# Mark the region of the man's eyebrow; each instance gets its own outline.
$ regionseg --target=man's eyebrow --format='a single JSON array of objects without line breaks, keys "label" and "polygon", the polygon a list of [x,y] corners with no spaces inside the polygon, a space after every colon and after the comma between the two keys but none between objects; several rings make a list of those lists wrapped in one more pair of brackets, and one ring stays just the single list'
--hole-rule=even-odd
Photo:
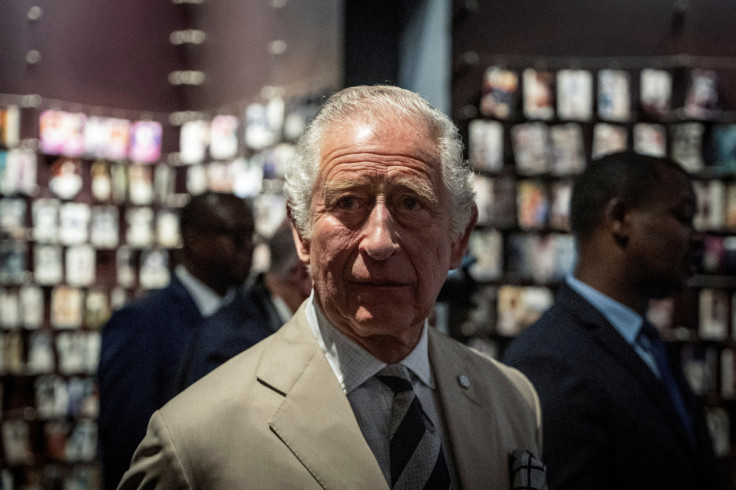
[{"label": "man's eyebrow", "polygon": [[391,185],[405,188],[431,204],[434,205],[438,203],[438,197],[436,191],[430,182],[423,179],[418,179],[407,177],[401,177],[391,180]]},{"label": "man's eyebrow", "polygon": [[331,180],[325,183],[324,188],[324,196],[325,202],[331,202],[344,192],[349,190],[353,190],[357,188],[364,188],[367,186],[372,187],[370,184],[362,183],[357,179],[334,179],[336,180]]}]

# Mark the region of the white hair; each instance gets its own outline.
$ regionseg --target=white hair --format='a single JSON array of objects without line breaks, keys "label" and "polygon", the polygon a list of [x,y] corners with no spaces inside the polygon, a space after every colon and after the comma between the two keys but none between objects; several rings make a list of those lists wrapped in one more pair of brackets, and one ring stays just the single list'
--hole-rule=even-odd
[{"label": "white hair", "polygon": [[451,232],[454,238],[461,236],[473,214],[472,170],[463,157],[463,145],[457,128],[446,115],[431,106],[425,99],[410,91],[393,86],[378,85],[347,88],[331,96],[324,104],[309,125],[297,143],[296,153],[286,172],[284,188],[291,217],[300,235],[308,239],[311,234],[311,216],[310,207],[313,189],[321,161],[321,143],[325,134],[333,128],[352,120],[359,119],[374,122],[401,119],[424,123],[430,136],[437,144],[441,165],[443,182],[449,192],[451,203],[450,215],[451,221]]}]

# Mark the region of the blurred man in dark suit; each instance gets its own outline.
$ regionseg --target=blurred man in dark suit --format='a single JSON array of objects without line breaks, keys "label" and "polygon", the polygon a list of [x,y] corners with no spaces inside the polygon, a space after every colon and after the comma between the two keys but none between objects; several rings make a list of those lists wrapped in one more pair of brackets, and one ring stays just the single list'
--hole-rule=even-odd
[{"label": "blurred man in dark suit", "polygon": [[572,231],[577,241],[579,258],[575,271],[561,287],[555,304],[535,323],[517,337],[504,353],[503,360],[526,374],[539,392],[543,414],[544,456],[550,489],[685,490],[722,488],[722,479],[713,454],[703,408],[687,385],[678,364],[667,359],[659,334],[646,319],[649,299],[669,297],[683,290],[686,279],[695,272],[702,249],[702,237],[693,227],[697,199],[687,172],[670,160],[627,152],[612,154],[591,163],[574,185],[570,211]]},{"label": "blurred man in dark suit", "polygon": [[253,217],[245,201],[233,195],[210,192],[192,198],[180,211],[180,227],[182,240],[181,263],[176,269],[167,288],[148,292],[113,315],[103,329],[98,379],[100,399],[99,434],[105,489],[115,488],[129,465],[135,448],[143,437],[151,414],[176,394],[177,368],[190,338],[200,327],[203,321],[232,300],[250,272],[253,247]]},{"label": "blurred man in dark suit", "polygon": [[268,241],[270,262],[268,270],[257,275],[254,280],[237,299],[206,320],[192,340],[179,374],[178,391],[182,390],[237,354],[256,344],[286,323],[311,292],[312,282],[306,267],[299,259],[294,243],[290,224],[286,221]]}]

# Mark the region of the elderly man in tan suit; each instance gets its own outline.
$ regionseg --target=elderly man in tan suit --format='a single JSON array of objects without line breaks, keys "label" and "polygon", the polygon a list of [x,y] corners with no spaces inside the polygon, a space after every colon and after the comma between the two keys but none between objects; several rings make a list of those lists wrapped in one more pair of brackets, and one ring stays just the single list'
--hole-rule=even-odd
[{"label": "elderly man in tan suit", "polygon": [[451,121],[416,94],[392,86],[352,87],[330,97],[297,144],[297,156],[288,171],[285,190],[299,256],[310,267],[314,281],[313,292],[290,321],[275,334],[216,369],[156,412],[119,488],[280,489],[318,489],[445,488],[488,489],[545,488],[544,466],[533,456],[541,453],[541,419],[538,398],[530,382],[519,372],[483,357],[431,328],[427,321],[448,271],[460,265],[477,217],[470,180],[472,173],[464,163],[459,135]]}]

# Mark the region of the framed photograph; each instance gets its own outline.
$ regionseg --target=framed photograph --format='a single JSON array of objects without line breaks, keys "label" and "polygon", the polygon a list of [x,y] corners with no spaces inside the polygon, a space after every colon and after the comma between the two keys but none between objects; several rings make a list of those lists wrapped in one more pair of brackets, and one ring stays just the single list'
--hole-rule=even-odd
[{"label": "framed photograph", "polygon": [[56,335],[56,348],[58,355],[58,369],[61,374],[66,375],[80,374],[85,372],[85,357],[87,354],[87,345],[86,332],[64,332]]},{"label": "framed photograph", "polygon": [[261,160],[257,158],[238,158],[232,162],[231,167],[234,176],[233,189],[233,193],[242,198],[252,198],[260,194],[263,189],[263,177],[264,179],[263,166]]},{"label": "framed photograph", "polygon": [[105,202],[110,199],[112,192],[112,179],[109,166],[105,161],[97,160],[92,165],[90,169],[91,179],[91,188],[93,197],[98,201]]},{"label": "framed photograph", "polygon": [[237,157],[238,148],[239,120],[237,116],[220,114],[213,117],[210,128],[211,130],[210,153],[211,158],[218,160],[225,160]]},{"label": "framed photograph", "polygon": [[61,285],[53,288],[51,299],[51,323],[54,328],[61,329],[72,329],[79,328],[82,324],[83,300],[83,294],[81,290],[75,287]]},{"label": "framed photograph", "polygon": [[136,269],[133,252],[129,246],[121,245],[117,250],[116,256],[117,276],[117,281],[118,285],[124,288],[131,288],[135,285],[136,277]]},{"label": "framed photograph", "polygon": [[130,130],[130,143],[128,156],[133,162],[150,164],[157,162],[161,157],[162,131],[162,127],[161,123],[154,121],[137,121],[132,123]]},{"label": "framed photograph", "polygon": [[727,291],[708,288],[699,290],[699,328],[698,332],[700,340],[721,341],[726,340],[729,336],[729,314],[730,298]]},{"label": "framed photograph", "polygon": [[543,182],[535,180],[519,180],[517,183],[517,209],[518,223],[519,227],[525,230],[530,230],[543,228],[546,224],[549,210],[549,201],[546,188]]},{"label": "framed photograph", "polygon": [[470,267],[469,271],[474,280],[482,282],[496,280],[502,276],[503,272],[503,236],[499,231],[491,229],[484,230],[475,230],[471,236],[469,246],[469,254],[476,259]]},{"label": "framed photograph", "polygon": [[0,284],[18,284],[22,283],[27,271],[27,260],[28,246],[27,242],[18,240],[0,240]]},{"label": "framed photograph", "polygon": [[569,211],[572,186],[572,181],[568,180],[559,180],[551,183],[549,187],[550,204],[549,215],[549,227],[563,231],[570,231],[569,215]]},{"label": "framed photograph", "polygon": [[19,198],[8,197],[4,198],[0,198],[0,235],[4,239],[24,239],[26,236],[26,222],[27,204],[25,198]]},{"label": "framed photograph", "polygon": [[25,285],[20,288],[20,297],[21,318],[24,328],[32,330],[42,327],[44,320],[45,306],[45,302],[43,290],[38,285]]},{"label": "framed photograph", "polygon": [[63,273],[62,250],[61,246],[50,244],[38,244],[33,248],[34,262],[34,281],[40,285],[53,285],[61,283],[63,279]]},{"label": "framed photograph", "polygon": [[555,72],[548,70],[537,70],[532,68],[528,68],[523,71],[523,104],[525,117],[528,119],[548,120],[554,118],[555,106]]},{"label": "framed photograph", "polygon": [[52,336],[46,331],[37,331],[32,333],[29,337],[27,373],[33,375],[53,373],[56,366]]},{"label": "framed photograph", "polygon": [[70,157],[78,157],[83,155],[85,150],[84,141],[84,128],[86,121],[86,115],[79,113],[69,113],[62,111],[50,110],[46,110],[40,113],[39,123],[40,145],[41,152],[50,155],[62,155]]},{"label": "framed photograph", "polygon": [[254,150],[261,150],[276,143],[280,137],[279,128],[275,127],[270,117],[271,114],[276,114],[277,108],[275,105],[270,112],[268,106],[260,103],[253,103],[248,105],[245,112],[245,119],[244,140],[247,147]]},{"label": "framed photograph", "polygon": [[99,330],[109,318],[111,314],[111,310],[107,293],[103,290],[98,288],[92,288],[87,291],[85,299],[84,325],[88,328],[94,330]]},{"label": "framed photograph", "polygon": [[128,186],[130,202],[134,205],[141,206],[149,205],[153,203],[153,185],[152,168],[147,165],[131,165],[128,169]]},{"label": "framed photograph", "polygon": [[91,211],[90,242],[96,249],[112,249],[116,248],[119,242],[119,219],[117,206],[111,205],[103,205],[101,206],[92,206]]},{"label": "framed photograph", "polygon": [[623,126],[605,123],[598,123],[594,126],[592,150],[592,157],[597,158],[607,154],[628,150],[628,134],[627,129]]},{"label": "framed photograph", "polygon": [[662,157],[666,156],[667,145],[666,134],[666,130],[664,126],[659,124],[645,123],[636,123],[633,127],[633,148],[635,152],[642,154],[658,157]]},{"label": "framed photograph", "polygon": [[11,330],[4,333],[2,345],[2,357],[5,374],[13,375],[21,375],[25,373],[25,358],[24,354],[25,348],[24,337],[22,332],[18,330]]},{"label": "framed photograph", "polygon": [[72,199],[81,191],[83,184],[82,169],[81,160],[63,157],[54,161],[51,166],[51,174],[49,180],[49,187],[55,196],[67,200]]},{"label": "framed photograph", "polygon": [[517,110],[519,86],[518,75],[514,71],[497,66],[490,66],[485,70],[480,107],[480,112],[485,116],[501,119],[508,119],[515,116]]},{"label": "framed photograph", "polygon": [[511,129],[511,133],[516,169],[519,174],[526,175],[530,175],[544,173],[550,170],[550,160],[551,154],[549,129],[546,123],[540,122],[532,122],[515,125]]},{"label": "framed photograph", "polygon": [[503,165],[503,127],[501,123],[497,121],[474,120],[469,123],[468,149],[470,162],[475,170],[483,172],[496,172],[502,169]]},{"label": "framed photograph", "polygon": [[0,108],[0,143],[4,144],[5,147],[10,148],[18,146],[20,139],[20,126],[21,120],[19,107],[14,105],[4,107]]},{"label": "framed photograph", "polygon": [[58,232],[59,212],[61,205],[61,201],[53,198],[42,198],[34,200],[32,205],[33,227],[33,237],[36,242],[43,243],[56,243],[58,240]]},{"label": "framed photograph", "polygon": [[175,248],[181,245],[181,239],[179,229],[179,217],[177,212],[169,209],[162,209],[157,213],[156,220],[156,231],[157,243],[161,246],[167,248]]},{"label": "framed photograph", "polygon": [[592,75],[588,70],[579,70],[565,69],[557,72],[557,114],[559,119],[566,120],[589,121],[592,117],[593,86]]},{"label": "framed photograph", "polygon": [[168,164],[157,164],[154,169],[153,180],[154,184],[154,194],[156,202],[163,204],[168,204],[170,200],[175,194],[175,171]]},{"label": "framed photograph", "polygon": [[7,464],[13,466],[30,465],[33,461],[33,453],[28,422],[23,419],[9,419],[2,422],[2,438],[4,454],[4,459]]},{"label": "framed photograph", "polygon": [[554,299],[552,292],[548,288],[542,287],[501,286],[498,291],[498,306],[496,332],[500,335],[507,336],[514,336],[518,334],[535,321],[551,306]]},{"label": "framed photograph", "polygon": [[145,289],[157,289],[162,288],[168,285],[170,280],[169,263],[168,251],[164,249],[155,249],[146,249],[141,252],[141,264],[139,276],[140,286]]},{"label": "framed photograph", "polygon": [[127,152],[130,134],[130,121],[123,119],[92,116],[87,119],[84,129],[84,137],[85,155],[89,158],[101,158],[115,160],[122,160],[127,158]]},{"label": "framed photograph", "polygon": [[37,173],[38,161],[35,151],[19,148],[14,148],[4,153],[4,166],[0,161],[0,192],[7,194],[18,194],[33,195],[38,191],[37,178]]},{"label": "framed photograph", "polygon": [[197,195],[205,192],[208,188],[207,171],[205,165],[192,165],[187,168],[186,179],[186,188],[188,193],[192,195]]},{"label": "framed photograph", "polygon": [[712,144],[713,164],[717,168],[731,172],[736,171],[736,124],[719,124],[713,126],[711,140]]},{"label": "framed photograph", "polygon": [[201,120],[191,121],[183,123],[180,130],[179,151],[180,151],[179,158],[180,162],[184,164],[196,164],[204,161],[209,143],[209,134],[210,126],[208,122]]},{"label": "framed photograph", "polygon": [[684,375],[694,393],[698,395],[703,395],[717,389],[716,379],[717,373],[717,363],[719,359],[717,348],[703,344],[685,344],[681,350],[681,363]]},{"label": "framed photograph", "polygon": [[696,122],[681,123],[670,125],[671,157],[689,172],[698,172],[702,170],[704,165],[703,154],[703,142],[704,128],[703,124]]},{"label": "framed photograph", "polygon": [[565,124],[551,126],[550,130],[552,173],[559,175],[567,175],[580,173],[585,169],[586,161],[582,129],[579,123],[569,123]]},{"label": "framed photograph", "polygon": [[133,248],[144,248],[152,245],[154,236],[153,220],[154,216],[152,209],[148,207],[137,207],[126,209],[126,243]]},{"label": "framed photograph", "polygon": [[112,198],[115,203],[121,204],[127,202],[128,192],[128,165],[117,163],[113,163],[110,167],[112,182]]},{"label": "framed photograph", "polygon": [[67,247],[65,256],[66,268],[66,283],[72,286],[85,287],[93,285],[96,278],[96,254],[95,249],[90,245],[84,244]]},{"label": "framed photograph", "polygon": [[74,245],[88,242],[91,213],[90,206],[86,204],[77,202],[66,202],[60,206],[59,217],[60,224],[58,232],[60,242],[65,245]]},{"label": "framed photograph", "polygon": [[289,164],[295,155],[295,146],[290,143],[280,143],[271,148],[267,149],[263,153],[264,158],[263,163],[263,179],[272,179],[283,180]]},{"label": "framed photograph", "polygon": [[630,86],[630,78],[628,73],[624,70],[605,69],[598,71],[598,114],[601,119],[620,122],[626,121],[630,119],[630,105],[631,101]]},{"label": "framed photograph", "polygon": [[20,315],[20,307],[17,289],[12,289],[0,288],[0,327],[10,329],[15,329],[19,327],[21,322]]},{"label": "framed photograph", "polygon": [[650,117],[660,118],[669,114],[671,108],[672,88],[672,76],[667,70],[653,69],[643,69],[640,73],[640,98],[641,108],[644,114]]},{"label": "framed photograph", "polygon": [[684,107],[687,115],[693,118],[700,119],[708,119],[714,117],[721,109],[719,97],[719,81],[717,73],[713,70],[697,69],[693,69],[690,73],[690,77],[686,95]]}]

